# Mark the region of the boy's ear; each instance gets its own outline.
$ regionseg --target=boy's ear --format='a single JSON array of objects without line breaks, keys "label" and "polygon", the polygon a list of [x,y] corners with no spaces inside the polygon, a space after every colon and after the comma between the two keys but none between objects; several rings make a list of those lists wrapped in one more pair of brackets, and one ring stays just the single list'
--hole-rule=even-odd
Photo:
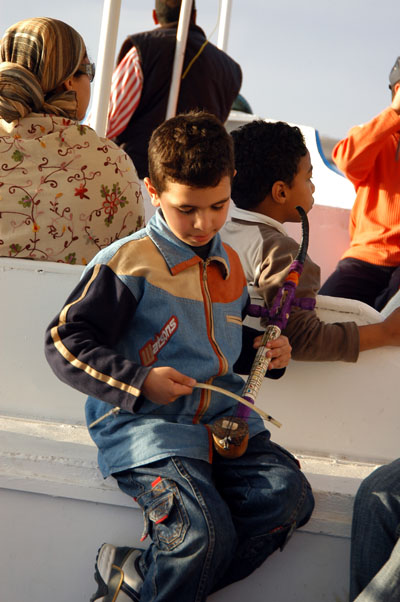
[{"label": "boy's ear", "polygon": [[147,177],[145,177],[144,180],[145,185],[150,197],[151,202],[154,207],[158,207],[160,206],[160,202],[158,194],[155,188],[152,184],[150,179]]},{"label": "boy's ear", "polygon": [[283,204],[286,202],[287,198],[287,185],[282,181],[275,181],[272,187],[271,194],[273,201],[279,204]]}]

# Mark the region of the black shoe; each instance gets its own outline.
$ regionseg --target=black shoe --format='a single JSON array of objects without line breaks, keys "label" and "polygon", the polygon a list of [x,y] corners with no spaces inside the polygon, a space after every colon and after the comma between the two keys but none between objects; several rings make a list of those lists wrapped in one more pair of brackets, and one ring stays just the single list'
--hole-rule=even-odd
[{"label": "black shoe", "polygon": [[140,597],[139,593],[143,580],[143,576],[138,566],[138,560],[142,551],[138,549],[125,547],[116,547],[110,544],[105,543],[100,548],[96,559],[95,570],[95,579],[98,585],[98,591],[91,597],[90,602],[140,602]]}]

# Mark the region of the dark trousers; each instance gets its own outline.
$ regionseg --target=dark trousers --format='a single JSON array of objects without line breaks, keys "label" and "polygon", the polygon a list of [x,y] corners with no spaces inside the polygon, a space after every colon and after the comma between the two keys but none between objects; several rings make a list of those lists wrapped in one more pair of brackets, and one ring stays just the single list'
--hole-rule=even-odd
[{"label": "dark trousers", "polygon": [[336,297],[342,297],[352,299],[359,300],[369,305],[379,311],[381,311],[389,300],[400,289],[400,266],[396,267],[380,266],[372,264],[353,258],[346,258],[340,260],[335,270],[329,277],[321,288],[318,294]]},{"label": "dark trousers", "polygon": [[114,475],[123,491],[136,499],[143,510],[145,528],[143,536],[149,535],[152,543],[141,556],[141,568],[145,576],[140,595],[142,602],[204,602],[208,594],[247,576],[278,548],[282,547],[293,530],[307,522],[313,509],[314,501],[310,486],[293,455],[269,440],[269,432],[264,432],[250,439],[246,453],[241,458],[227,459],[215,454],[213,464],[185,457],[170,457]]}]

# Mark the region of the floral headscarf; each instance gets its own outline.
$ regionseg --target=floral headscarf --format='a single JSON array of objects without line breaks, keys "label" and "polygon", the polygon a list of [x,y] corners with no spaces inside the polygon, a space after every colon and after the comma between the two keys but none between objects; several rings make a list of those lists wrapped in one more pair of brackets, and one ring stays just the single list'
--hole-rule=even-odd
[{"label": "floral headscarf", "polygon": [[72,27],[61,21],[43,17],[21,21],[10,27],[5,33],[0,43],[0,117],[9,123],[34,111],[75,118],[77,105],[75,91],[56,89],[67,79],[76,72],[86,53],[86,49],[83,39]]}]

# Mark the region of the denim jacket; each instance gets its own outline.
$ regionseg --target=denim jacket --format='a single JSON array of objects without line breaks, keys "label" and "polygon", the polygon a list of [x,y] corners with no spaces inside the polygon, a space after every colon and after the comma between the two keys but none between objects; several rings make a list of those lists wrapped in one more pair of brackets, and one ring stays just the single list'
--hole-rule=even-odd
[{"label": "denim jacket", "polygon": [[[170,231],[160,210],[151,218],[146,228],[114,243],[99,253],[87,267],[80,282],[47,330],[46,355],[51,366],[60,379],[90,395],[85,406],[88,425],[110,410],[110,404],[121,407],[120,412],[105,419],[89,431],[99,450],[99,466],[104,476],[166,457],[177,455],[211,461],[212,449],[209,426],[219,417],[233,413],[237,401],[219,393],[194,387],[193,393],[166,405],[157,405],[140,393],[143,382],[152,367],[170,366],[200,382],[213,384],[240,395],[245,381],[235,372],[242,357],[250,367],[255,351],[250,347],[242,352],[243,333],[242,320],[248,300],[246,280],[237,254],[216,235],[213,239],[208,258],[204,261]],[[252,413],[249,421],[250,437],[266,429],[257,414]]]}]

